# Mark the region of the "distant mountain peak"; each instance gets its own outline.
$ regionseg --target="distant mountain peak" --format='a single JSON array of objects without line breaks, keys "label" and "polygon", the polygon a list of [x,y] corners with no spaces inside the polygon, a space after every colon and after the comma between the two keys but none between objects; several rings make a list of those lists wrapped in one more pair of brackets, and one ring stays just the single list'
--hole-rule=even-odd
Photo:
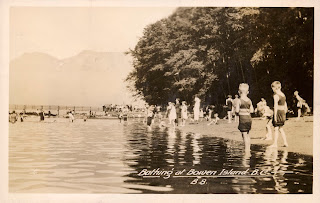
[{"label": "distant mountain peak", "polygon": [[104,52],[84,50],[76,55],[68,58],[58,59],[48,54],[39,52],[26,53],[11,61],[10,66],[9,82],[10,94],[10,103],[15,104],[30,104],[34,103],[51,104],[77,104],[81,103],[85,104],[94,103],[98,104],[102,102],[116,103],[123,102],[125,89],[125,84],[123,84],[123,80],[132,68],[130,62],[125,54],[118,52]]}]

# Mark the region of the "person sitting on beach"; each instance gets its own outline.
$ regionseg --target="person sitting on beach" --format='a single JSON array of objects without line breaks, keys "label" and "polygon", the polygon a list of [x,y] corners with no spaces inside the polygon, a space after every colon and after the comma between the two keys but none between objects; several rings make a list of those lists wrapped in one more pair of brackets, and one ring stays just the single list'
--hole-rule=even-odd
[{"label": "person sitting on beach", "polygon": [[300,120],[300,116],[301,118],[304,114],[305,113],[310,113],[311,111],[309,106],[303,98],[301,98],[297,90],[296,92],[295,90],[294,95],[296,97],[297,103],[298,115],[297,120]]},{"label": "person sitting on beach", "polygon": [[228,123],[231,123],[232,117],[232,100],[233,102],[232,97],[231,95],[228,95],[228,98],[226,100],[226,104],[228,112]]},{"label": "person sitting on beach", "polygon": [[282,91],[281,90],[281,83],[278,81],[274,81],[271,85],[272,91],[273,89],[274,94],[273,99],[274,97],[274,108],[273,125],[275,129],[275,133],[274,142],[271,146],[272,147],[277,147],[278,137],[279,131],[284,141],[284,147],[288,147],[288,145],[285,132],[284,131],[283,127],[285,123],[286,119],[287,108],[286,97]]},{"label": "person sitting on beach", "polygon": [[251,130],[252,120],[251,115],[254,111],[253,107],[252,102],[247,96],[249,92],[249,85],[245,83],[241,83],[239,86],[239,91],[240,99],[236,107],[236,112],[239,116],[239,123],[238,128],[240,131],[242,135],[244,141],[246,154],[250,153],[250,142],[249,131]]},{"label": "person sitting on beach", "polygon": [[219,120],[221,119],[218,117],[218,113],[214,113],[212,121],[206,125],[216,124],[217,125]]}]

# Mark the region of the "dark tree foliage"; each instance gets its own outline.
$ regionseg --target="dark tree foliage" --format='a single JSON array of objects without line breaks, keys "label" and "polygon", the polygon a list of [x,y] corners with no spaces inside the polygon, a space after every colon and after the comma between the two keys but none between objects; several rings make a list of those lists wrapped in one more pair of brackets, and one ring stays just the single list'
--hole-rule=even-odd
[{"label": "dark tree foliage", "polygon": [[282,84],[289,106],[293,104],[293,91],[298,90],[301,96],[306,99],[311,106],[313,101],[313,46],[314,40],[313,30],[314,12],[313,8],[218,8],[199,7],[195,8],[179,8],[170,16],[146,27],[143,36],[136,45],[135,49],[127,52],[133,56],[133,64],[134,70],[128,75],[127,80],[130,84],[128,86],[136,96],[144,98],[148,103],[157,104],[164,104],[178,97],[192,104],[195,95],[199,97],[208,104],[223,104],[228,93],[233,95],[237,93],[239,83],[245,82],[250,85],[250,97],[256,104],[263,96],[270,104],[272,100],[272,91],[270,85],[275,80],[279,80]]}]

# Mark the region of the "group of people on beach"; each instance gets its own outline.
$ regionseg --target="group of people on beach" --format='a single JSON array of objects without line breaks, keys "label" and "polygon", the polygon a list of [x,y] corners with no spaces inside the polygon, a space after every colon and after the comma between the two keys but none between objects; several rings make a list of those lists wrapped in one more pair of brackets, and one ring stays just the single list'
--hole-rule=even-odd
[{"label": "group of people on beach", "polygon": [[[278,147],[278,142],[279,132],[283,140],[284,147],[288,147],[287,139],[283,127],[285,123],[288,110],[286,99],[286,97],[281,90],[281,83],[278,81],[274,81],[271,85],[272,91],[274,92],[273,99],[273,110],[268,106],[266,101],[263,97],[257,105],[255,113],[267,120],[266,126],[267,132],[264,140],[273,140],[272,147]],[[250,138],[249,133],[251,129],[252,121],[251,113],[254,113],[254,108],[252,102],[248,97],[249,91],[249,85],[245,83],[240,83],[238,92],[233,100],[231,95],[229,95],[225,103],[225,107],[227,110],[227,115],[228,123],[232,123],[234,117],[234,122],[239,123],[238,128],[242,135],[246,150],[250,150]],[[144,114],[144,121],[150,129],[156,118],[159,123],[159,127],[165,127],[166,125],[164,118],[168,117],[168,125],[174,127],[180,126],[183,127],[189,118],[188,111],[189,106],[186,101],[180,102],[180,98],[176,98],[175,102],[168,102],[165,117],[162,115],[161,106],[146,104]],[[201,100],[195,95],[193,110],[193,115],[191,119],[193,124],[197,124],[204,118],[210,122],[206,125],[218,124],[220,118],[217,112],[214,111],[215,106],[211,105],[207,106],[205,109],[201,108]],[[299,120],[302,115],[302,109],[306,112],[311,112],[310,108],[304,99],[302,99],[297,90],[294,94],[298,111],[298,115],[297,119]],[[9,116],[9,122],[14,123],[20,118],[20,121],[23,122],[25,117],[25,110],[18,115],[14,110]],[[125,107],[120,110],[117,118],[121,121],[127,121],[130,109]],[[69,118],[69,122],[74,122],[75,118],[75,112],[70,109],[67,112],[67,117]],[[44,121],[45,114],[43,110],[37,111],[37,115],[40,117],[40,121]],[[272,138],[272,124],[274,127],[274,138]],[[86,115],[82,117],[85,122],[87,119]]]},{"label": "group of people on beach", "polygon": [[[265,138],[262,140],[273,140],[271,147],[278,147],[278,139],[280,134],[283,140],[283,147],[289,147],[283,127],[287,119],[286,116],[288,109],[285,95],[281,90],[281,84],[279,81],[275,81],[271,84],[271,88],[274,94],[273,97],[273,110],[268,106],[265,99],[263,97],[257,105],[256,112],[254,109],[252,102],[248,97],[249,91],[249,85],[245,83],[240,83],[238,91],[239,97],[237,94],[233,100],[230,94],[226,100],[225,106],[227,110],[227,115],[228,123],[232,123],[232,121],[239,123],[238,128],[242,135],[246,151],[250,151],[250,138],[249,133],[251,129],[252,121],[251,114],[255,112],[261,116],[262,118],[267,120],[266,126],[267,132]],[[168,119],[168,125],[174,127],[179,126],[184,127],[188,118],[188,106],[185,100],[180,103],[179,97],[173,102],[168,102],[166,116]],[[146,107],[146,121],[148,128],[151,128],[152,123],[154,123],[154,119],[158,117],[160,128],[165,126],[161,112],[156,110],[156,106],[151,105]],[[198,123],[204,116],[204,111],[200,107],[201,100],[197,97],[195,97],[193,111],[192,123]],[[206,125],[218,124],[219,118],[218,113],[213,111],[214,106],[208,106],[206,109],[206,117],[210,122]],[[298,120],[301,116],[301,109],[303,105],[310,111],[310,109],[305,100],[300,97],[297,91],[294,94],[297,100],[298,114]],[[272,138],[272,125],[274,128],[274,138]]]}]

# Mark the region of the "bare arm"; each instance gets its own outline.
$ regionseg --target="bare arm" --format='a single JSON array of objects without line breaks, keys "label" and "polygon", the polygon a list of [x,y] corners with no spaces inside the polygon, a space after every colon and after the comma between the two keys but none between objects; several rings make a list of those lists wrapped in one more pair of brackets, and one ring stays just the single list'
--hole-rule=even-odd
[{"label": "bare arm", "polygon": [[251,101],[250,108],[250,113],[253,113],[254,111],[254,109]]},{"label": "bare arm", "polygon": [[239,114],[241,102],[240,99],[236,104],[236,109],[235,110],[236,114]]},{"label": "bare arm", "polygon": [[278,95],[274,95],[274,121],[277,121],[277,116],[278,106],[279,96]]},{"label": "bare arm", "polygon": [[285,103],[285,113],[287,113],[288,112],[287,103],[286,101]]}]

